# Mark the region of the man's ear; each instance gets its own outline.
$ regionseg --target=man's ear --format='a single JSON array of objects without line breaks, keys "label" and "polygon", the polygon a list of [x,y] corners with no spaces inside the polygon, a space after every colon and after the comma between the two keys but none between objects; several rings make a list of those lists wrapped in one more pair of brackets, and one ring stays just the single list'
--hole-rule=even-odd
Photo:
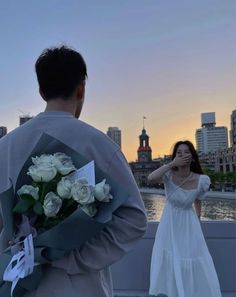
[{"label": "man's ear", "polygon": [[85,81],[81,81],[78,85],[76,92],[76,97],[80,100],[84,99],[85,91],[85,87],[86,83]]},{"label": "man's ear", "polygon": [[44,99],[43,100],[47,102],[46,98],[43,93],[41,89],[39,87],[39,92],[40,96]]}]

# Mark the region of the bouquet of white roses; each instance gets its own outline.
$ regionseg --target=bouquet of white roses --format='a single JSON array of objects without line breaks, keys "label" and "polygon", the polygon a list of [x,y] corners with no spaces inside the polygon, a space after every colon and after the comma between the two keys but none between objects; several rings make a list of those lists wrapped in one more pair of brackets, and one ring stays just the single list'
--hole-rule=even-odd
[{"label": "bouquet of white roses", "polygon": [[[102,203],[107,203],[112,199],[112,195],[110,193],[110,186],[107,184],[105,179],[95,185],[89,183],[86,177],[82,177],[76,178],[77,173],[81,170],[76,169],[72,161],[71,157],[61,152],[58,152],[54,154],[43,154],[40,156],[32,157],[32,161],[33,165],[29,166],[27,174],[32,177],[32,184],[28,185],[24,185],[16,192],[20,198],[13,210],[16,213],[32,215],[33,212],[37,217],[34,226],[37,230],[43,228],[49,228],[57,224],[71,214],[79,207],[88,215],[92,217],[96,214]],[[89,173],[93,175],[93,171]],[[92,167],[90,170],[94,170]]]},{"label": "bouquet of white roses", "polygon": [[[65,144],[47,134],[43,134],[22,168],[14,186],[9,187],[5,192],[0,193],[0,206],[2,210],[2,216],[5,240],[10,241],[14,244],[0,254],[0,297],[7,297],[12,296],[19,297],[37,288],[42,276],[42,266],[46,263],[62,258],[65,254],[82,245],[92,237],[98,235],[101,231],[112,218],[113,213],[129,196],[119,184],[119,181],[114,181],[90,160]],[[112,188],[112,195],[109,193]]]}]

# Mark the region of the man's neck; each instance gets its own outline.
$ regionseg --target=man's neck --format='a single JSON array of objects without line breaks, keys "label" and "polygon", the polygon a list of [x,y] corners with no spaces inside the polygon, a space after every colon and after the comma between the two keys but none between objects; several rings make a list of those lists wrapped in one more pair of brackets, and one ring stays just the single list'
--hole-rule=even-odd
[{"label": "man's neck", "polygon": [[72,100],[68,100],[66,101],[62,99],[55,99],[57,100],[52,100],[48,101],[46,106],[45,111],[59,111],[68,112],[75,116],[76,109],[76,105],[74,101]]}]

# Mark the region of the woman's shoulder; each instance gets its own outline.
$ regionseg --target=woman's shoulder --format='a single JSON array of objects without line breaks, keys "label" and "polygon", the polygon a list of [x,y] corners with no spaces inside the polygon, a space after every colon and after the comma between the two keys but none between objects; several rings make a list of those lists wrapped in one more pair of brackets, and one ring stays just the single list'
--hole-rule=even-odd
[{"label": "woman's shoulder", "polygon": [[210,180],[209,176],[205,174],[203,174],[192,172],[194,173],[192,173],[194,177],[198,179],[198,178],[204,181],[206,181]]},{"label": "woman's shoulder", "polygon": [[204,190],[208,189],[210,185],[211,181],[208,175],[196,173],[193,173],[193,179],[198,180],[198,186],[199,184],[198,188]]},{"label": "woman's shoulder", "polygon": [[202,180],[207,181],[211,182],[210,181],[210,177],[208,175],[204,174],[200,174]]}]

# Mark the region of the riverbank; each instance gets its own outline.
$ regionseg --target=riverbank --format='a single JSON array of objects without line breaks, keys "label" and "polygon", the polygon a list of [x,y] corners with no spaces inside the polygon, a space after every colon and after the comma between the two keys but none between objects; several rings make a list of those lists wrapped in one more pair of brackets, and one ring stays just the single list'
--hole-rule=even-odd
[{"label": "riverbank", "polygon": [[[236,192],[230,192],[212,191],[208,191],[206,194],[206,198],[219,199],[225,199],[236,200]],[[164,189],[150,188],[140,188],[140,193],[154,194],[165,195],[165,193]]]}]

